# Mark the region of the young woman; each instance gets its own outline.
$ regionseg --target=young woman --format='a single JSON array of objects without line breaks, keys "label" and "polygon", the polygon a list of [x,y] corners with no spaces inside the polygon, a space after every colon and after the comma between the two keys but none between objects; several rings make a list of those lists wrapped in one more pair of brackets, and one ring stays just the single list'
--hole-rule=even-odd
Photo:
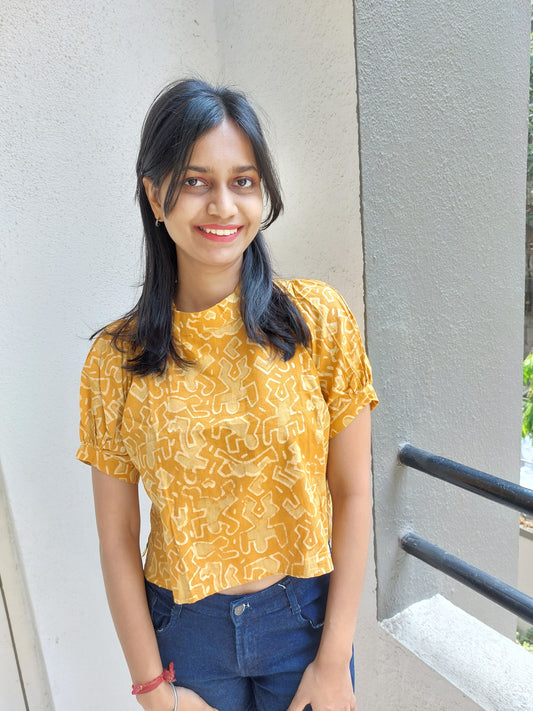
[{"label": "young woman", "polygon": [[[146,118],[137,165],[138,190],[146,244],[145,280],[139,301],[130,313],[101,332],[92,347],[82,374],[80,460],[91,464],[102,567],[110,608],[131,675],[137,700],[145,711],[303,711],[345,711],[354,710],[352,642],[366,561],[370,513],[370,410],[377,402],[357,325],[342,298],[324,283],[307,280],[274,281],[261,230],[275,221],[283,208],[277,178],[257,116],[241,93],[192,80],[172,84],[157,97]],[[139,545],[138,480],[151,498],[151,528],[144,570]]]}]

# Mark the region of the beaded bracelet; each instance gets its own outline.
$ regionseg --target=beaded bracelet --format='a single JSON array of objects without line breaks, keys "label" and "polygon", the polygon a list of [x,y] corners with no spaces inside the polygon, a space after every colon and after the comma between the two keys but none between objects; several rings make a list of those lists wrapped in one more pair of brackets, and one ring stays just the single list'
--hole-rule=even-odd
[{"label": "beaded bracelet", "polygon": [[151,681],[141,684],[132,684],[132,695],[135,695],[147,693],[155,689],[164,681],[171,682],[175,681],[174,668],[173,662],[170,662],[168,670],[164,669],[162,673]]}]

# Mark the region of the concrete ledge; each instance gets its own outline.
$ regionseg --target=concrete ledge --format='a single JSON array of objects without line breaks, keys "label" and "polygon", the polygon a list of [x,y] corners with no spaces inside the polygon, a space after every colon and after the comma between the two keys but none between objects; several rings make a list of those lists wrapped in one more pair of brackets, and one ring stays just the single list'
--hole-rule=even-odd
[{"label": "concrete ledge", "polygon": [[399,642],[425,663],[440,674],[486,711],[532,711],[533,655],[518,645],[454,605],[439,594],[431,598],[415,603],[393,617],[382,621],[381,626]]}]

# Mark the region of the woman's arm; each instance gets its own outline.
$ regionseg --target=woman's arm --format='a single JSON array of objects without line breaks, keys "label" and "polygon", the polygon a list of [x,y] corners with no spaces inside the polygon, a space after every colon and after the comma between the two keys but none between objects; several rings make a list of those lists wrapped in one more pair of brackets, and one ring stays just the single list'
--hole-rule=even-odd
[{"label": "woman's arm", "polygon": [[[133,683],[144,683],[158,676],[162,671],[162,665],[146,598],[142,562],[139,545],[140,521],[138,493],[137,485],[121,481],[93,467],[93,486],[97,526],[100,543],[100,557],[108,602],[118,636],[129,668]],[[153,691],[135,697],[145,711],[171,711],[174,707],[174,694],[168,683],[162,683]],[[179,689],[179,711],[214,711],[191,691]]]},{"label": "woman's arm", "polygon": [[355,711],[355,699],[351,687],[349,668],[358,609],[364,581],[367,557],[371,510],[370,473],[370,407],[366,406],[348,426],[330,441],[329,447],[327,475],[332,499],[332,554],[334,569],[331,574],[325,620],[319,649],[315,659],[305,672],[298,690],[288,711],[300,711],[309,703],[315,711],[331,710],[338,711]]},{"label": "woman's arm", "polygon": [[[138,485],[121,481],[93,467],[93,488],[97,526],[100,543],[100,558],[108,602],[117,633],[129,668],[133,683],[143,683],[155,678],[163,671],[156,640],[147,605],[141,555],[139,546],[140,520],[138,493]],[[136,697],[146,711],[172,711],[174,704],[173,693],[167,684],[162,684],[155,691]]]}]

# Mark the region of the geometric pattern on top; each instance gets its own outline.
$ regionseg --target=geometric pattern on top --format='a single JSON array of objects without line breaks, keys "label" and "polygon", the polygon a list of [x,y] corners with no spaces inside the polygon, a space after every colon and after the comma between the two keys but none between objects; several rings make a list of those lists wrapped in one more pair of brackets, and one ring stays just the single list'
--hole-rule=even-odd
[{"label": "geometric pattern on top", "polygon": [[145,570],[147,580],[173,591],[176,603],[190,603],[225,589],[277,573],[308,578],[332,571],[329,546],[331,505],[326,480],[328,440],[345,427],[366,404],[377,405],[369,365],[356,321],[341,296],[330,286],[314,280],[278,280],[278,284],[288,293],[309,326],[312,341],[308,349],[298,345],[295,355],[288,363],[248,338],[239,312],[239,289],[212,308],[199,313],[173,312],[173,333],[180,345],[180,353],[195,364],[184,370],[170,360],[163,375],[136,376],[122,368],[125,356],[112,346],[111,337],[102,333],[91,347],[82,373],[80,399],[81,413],[79,459],[122,481],[136,483],[140,478],[151,501],[151,526]]}]

